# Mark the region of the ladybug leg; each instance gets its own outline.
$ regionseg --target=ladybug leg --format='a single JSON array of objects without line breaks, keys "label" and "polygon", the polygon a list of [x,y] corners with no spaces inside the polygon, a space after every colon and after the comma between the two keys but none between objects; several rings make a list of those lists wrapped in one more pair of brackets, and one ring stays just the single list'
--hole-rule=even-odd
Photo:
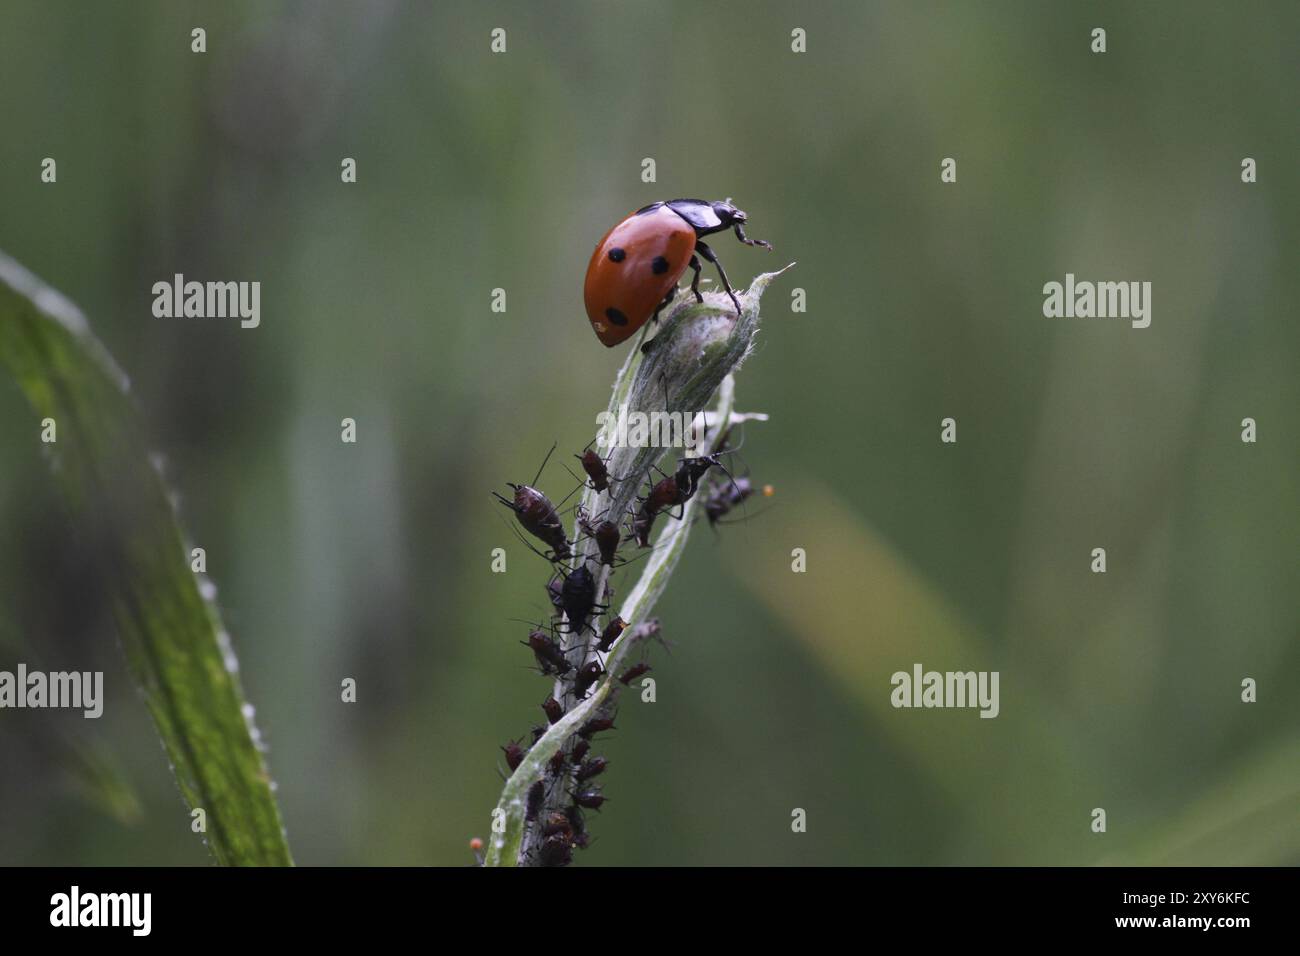
[{"label": "ladybug leg", "polygon": [[737,315],[741,315],[741,306],[721,264],[713,250],[703,241],[697,241],[695,250],[707,260],[714,264],[718,271],[724,288],[736,307]]},{"label": "ladybug leg", "polygon": [[703,298],[699,288],[699,284],[702,266],[697,256],[692,255],[689,265],[694,273],[691,288],[692,293],[694,294],[698,303],[703,303]]},{"label": "ladybug leg", "polygon": [[675,284],[667,294],[655,311],[651,320],[657,322],[660,312],[674,299],[677,292],[677,288]]},{"label": "ladybug leg", "polygon": [[747,245],[762,247],[770,251],[772,248],[771,243],[764,240],[750,239],[745,235],[742,224],[737,223],[733,229],[738,240]]}]

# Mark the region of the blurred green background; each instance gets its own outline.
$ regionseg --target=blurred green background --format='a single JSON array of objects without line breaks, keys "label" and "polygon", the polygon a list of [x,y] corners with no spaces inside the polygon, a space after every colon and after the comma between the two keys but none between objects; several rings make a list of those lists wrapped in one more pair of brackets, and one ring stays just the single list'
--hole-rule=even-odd
[{"label": "blurred green background", "polygon": [[[778,489],[774,506],[714,538],[701,526],[658,612],[675,650],[654,655],[659,702],[624,701],[587,864],[1300,863],[1298,476],[1297,4],[688,3],[5,2],[0,9],[0,247],[78,303],[126,372],[219,593],[264,736],[296,860],[306,864],[466,864],[500,791],[498,746],[538,721],[547,683],[529,672],[518,619],[541,616],[546,567],[514,541],[488,491],[530,477],[554,440],[566,457],[589,441],[622,353],[598,345],[582,312],[581,280],[595,240],[624,213],[657,198],[734,197],[775,254],[714,242],[734,282],[797,259],[767,295],[761,345],[739,378],[739,406],[772,414],[748,431],[744,463]],[[0,711],[0,864],[205,863],[145,709],[126,674],[96,581],[46,470],[32,413],[7,382],[0,402],[0,663],[106,671],[106,714]],[[889,675],[912,667],[1001,671],[1001,715],[891,709]],[[263,324],[153,318],[151,285],[180,271],[188,278],[261,281]],[[1153,282],[1153,324],[1043,318],[1041,286],[1065,276]],[[541,486],[561,498],[573,482],[552,464]],[[358,420],[359,444],[339,442],[340,418]],[[1091,548],[1107,548],[1109,573],[1089,573]],[[495,546],[509,549],[509,574],[488,571]],[[344,676],[358,678],[359,703],[339,703]],[[44,156],[58,160],[58,185],[38,181]],[[342,157],[358,159],[358,184],[340,183]],[[1089,52],[1092,27],[1108,29],[1108,53]],[[958,419],[958,444],[938,442],[945,416]],[[489,31],[507,29],[508,53],[489,53]],[[957,158],[958,183],[940,184],[939,162]],[[1240,182],[1242,157],[1258,160],[1259,183]],[[791,548],[808,550],[807,574],[790,573]],[[1239,702],[1245,676],[1259,681],[1259,703]],[[1089,832],[1092,808],[1108,810],[1108,833]],[[1257,445],[1239,441],[1245,416],[1260,423]],[[207,54],[190,53],[192,27],[207,29]],[[808,810],[808,833],[790,833],[792,808]],[[790,52],[792,28],[807,30],[807,53]],[[495,287],[508,290],[505,315],[489,311]],[[658,182],[641,182],[642,158],[655,158]],[[808,312],[790,311],[793,288],[806,289]]]}]

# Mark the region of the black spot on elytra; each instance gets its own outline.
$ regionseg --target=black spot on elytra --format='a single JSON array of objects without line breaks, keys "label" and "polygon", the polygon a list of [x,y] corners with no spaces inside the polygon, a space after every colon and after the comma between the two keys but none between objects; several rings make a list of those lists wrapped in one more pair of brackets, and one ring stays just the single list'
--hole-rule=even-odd
[{"label": "black spot on elytra", "polygon": [[628,324],[628,319],[626,315],[616,308],[610,307],[605,310],[605,314],[611,323],[618,326],[624,326]]},{"label": "black spot on elytra", "polygon": [[668,269],[669,264],[666,258],[662,256],[656,256],[652,262],[652,270],[654,274],[659,275],[666,273]]},{"label": "black spot on elytra", "polygon": [[608,253],[608,258],[613,262],[618,263],[623,261],[626,257],[626,253],[624,249],[618,247],[614,247]]}]

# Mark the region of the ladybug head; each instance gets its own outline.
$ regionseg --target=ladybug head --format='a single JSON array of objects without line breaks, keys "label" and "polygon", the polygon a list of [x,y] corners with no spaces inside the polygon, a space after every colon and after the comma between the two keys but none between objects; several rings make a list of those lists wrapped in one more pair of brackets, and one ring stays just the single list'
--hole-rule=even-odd
[{"label": "ladybug head", "polygon": [[725,227],[734,224],[747,222],[747,216],[745,212],[737,208],[728,199],[724,201],[715,201],[710,204],[721,221],[721,225]]}]

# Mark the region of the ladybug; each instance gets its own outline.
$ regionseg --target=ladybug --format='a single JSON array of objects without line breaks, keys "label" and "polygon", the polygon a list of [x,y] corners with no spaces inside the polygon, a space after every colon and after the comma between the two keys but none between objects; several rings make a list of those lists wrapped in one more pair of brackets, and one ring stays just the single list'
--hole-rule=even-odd
[{"label": "ladybug", "polygon": [[714,264],[739,314],[740,304],[715,253],[701,238],[733,227],[737,238],[746,245],[773,248],[767,241],[750,239],[743,233],[747,215],[728,201],[714,202],[695,199],[678,199],[652,204],[639,209],[614,226],[597,244],[588,266],[584,288],[586,311],[595,333],[604,345],[611,348],[626,340],[674,298],[678,281],[688,266],[695,272],[691,288],[698,302],[704,301],[699,289],[701,266],[698,255]]}]

